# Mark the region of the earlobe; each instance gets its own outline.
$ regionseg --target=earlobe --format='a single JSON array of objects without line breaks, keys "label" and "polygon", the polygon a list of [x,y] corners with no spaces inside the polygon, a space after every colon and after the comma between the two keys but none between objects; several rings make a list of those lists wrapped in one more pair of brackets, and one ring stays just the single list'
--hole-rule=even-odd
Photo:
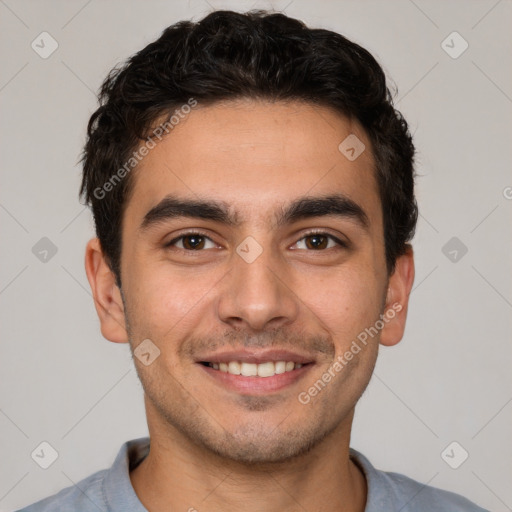
[{"label": "earlobe", "polygon": [[385,306],[383,314],[386,320],[379,339],[381,344],[387,346],[392,346],[400,342],[403,336],[405,329],[408,307],[409,298],[414,280],[415,271],[414,266],[414,257],[412,247],[408,245],[405,253],[397,258],[394,272],[389,279],[388,289]]},{"label": "earlobe", "polygon": [[91,288],[96,310],[100,321],[101,331],[104,337],[110,341],[118,343],[124,343],[128,342],[128,338],[125,319],[124,308],[120,291],[116,283],[115,277],[107,261],[103,252],[98,238],[94,238],[89,241],[86,248],[85,259],[85,268],[88,280]]}]

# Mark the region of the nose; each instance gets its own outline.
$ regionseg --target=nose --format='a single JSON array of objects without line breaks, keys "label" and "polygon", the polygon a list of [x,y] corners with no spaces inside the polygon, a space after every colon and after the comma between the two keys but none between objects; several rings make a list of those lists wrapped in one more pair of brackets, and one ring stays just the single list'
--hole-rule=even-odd
[{"label": "nose", "polygon": [[218,315],[221,321],[235,328],[256,331],[278,328],[296,321],[300,307],[300,300],[294,292],[290,274],[279,259],[273,256],[270,249],[264,249],[261,255],[255,260],[251,262],[246,261],[237,254],[233,254],[233,263],[230,271],[222,281],[222,286],[218,303]]}]

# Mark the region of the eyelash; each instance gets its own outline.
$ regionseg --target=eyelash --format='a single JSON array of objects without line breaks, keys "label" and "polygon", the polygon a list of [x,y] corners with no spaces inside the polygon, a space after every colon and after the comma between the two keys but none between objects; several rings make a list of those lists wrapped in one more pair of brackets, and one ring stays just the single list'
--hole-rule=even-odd
[{"label": "eyelash", "polygon": [[[311,236],[318,235],[326,236],[328,238],[334,241],[339,247],[337,248],[343,248],[347,249],[349,247],[348,243],[342,241],[336,237],[328,233],[321,231],[310,231],[302,236],[296,243],[297,243]],[[184,233],[165,244],[164,248],[168,248],[172,247],[175,243],[187,237],[196,235],[207,239],[213,242],[210,237],[206,234],[200,231],[192,231]],[[203,252],[205,249],[195,251],[187,249],[177,248],[177,250],[190,253],[197,252]],[[320,252],[328,250],[326,249],[321,249],[317,251],[311,250],[307,250],[310,252]],[[329,249],[333,249],[332,247]]]}]

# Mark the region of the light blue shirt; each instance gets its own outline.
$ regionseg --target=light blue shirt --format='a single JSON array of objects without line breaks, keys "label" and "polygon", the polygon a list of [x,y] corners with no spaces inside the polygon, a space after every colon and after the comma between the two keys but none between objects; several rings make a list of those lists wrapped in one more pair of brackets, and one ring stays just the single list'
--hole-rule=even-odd
[{"label": "light blue shirt", "polygon": [[[68,487],[53,495],[22,509],[17,512],[48,512],[52,511],[95,512],[148,512],[139,500],[131,484],[129,471],[137,466],[149,452],[149,437],[128,441],[123,444],[111,468],[99,471],[82,480],[75,485]],[[350,457],[362,470],[366,476],[368,491],[365,512],[489,512],[459,495],[419,483],[401,474],[381,471],[374,468],[368,459],[354,449],[350,449]]]}]

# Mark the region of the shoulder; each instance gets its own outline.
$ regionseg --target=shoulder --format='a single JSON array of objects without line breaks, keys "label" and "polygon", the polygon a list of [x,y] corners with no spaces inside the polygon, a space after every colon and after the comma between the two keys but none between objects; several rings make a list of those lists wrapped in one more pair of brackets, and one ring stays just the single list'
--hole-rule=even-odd
[{"label": "shoulder", "polygon": [[396,500],[400,505],[401,512],[445,512],[447,509],[451,512],[486,512],[485,510],[461,495],[421,483],[401,474],[390,472],[386,473],[382,471],[382,479],[387,485],[389,491],[393,493]]},{"label": "shoulder", "polygon": [[103,494],[103,480],[108,470],[101,470],[80,481],[74,485],[67,487],[55,494],[32,504],[18,511],[19,512],[47,512],[59,510],[76,510],[82,512],[98,512],[98,510],[106,510],[106,506]]},{"label": "shoulder", "polygon": [[352,448],[350,452],[351,458],[364,472],[367,480],[368,487],[367,506],[365,512],[395,511],[408,512],[444,512],[448,510],[452,512],[488,512],[461,495],[424,484],[398,473],[381,471],[374,468],[367,458]]},{"label": "shoulder", "polygon": [[129,510],[135,512],[145,512],[144,508],[140,502],[131,484],[129,472],[140,463],[149,452],[149,438],[145,437],[126,442],[122,445],[114,462],[110,468],[98,471],[53,495],[30,505],[16,512],[43,512],[58,511],[95,512],[107,510],[125,512]]}]

